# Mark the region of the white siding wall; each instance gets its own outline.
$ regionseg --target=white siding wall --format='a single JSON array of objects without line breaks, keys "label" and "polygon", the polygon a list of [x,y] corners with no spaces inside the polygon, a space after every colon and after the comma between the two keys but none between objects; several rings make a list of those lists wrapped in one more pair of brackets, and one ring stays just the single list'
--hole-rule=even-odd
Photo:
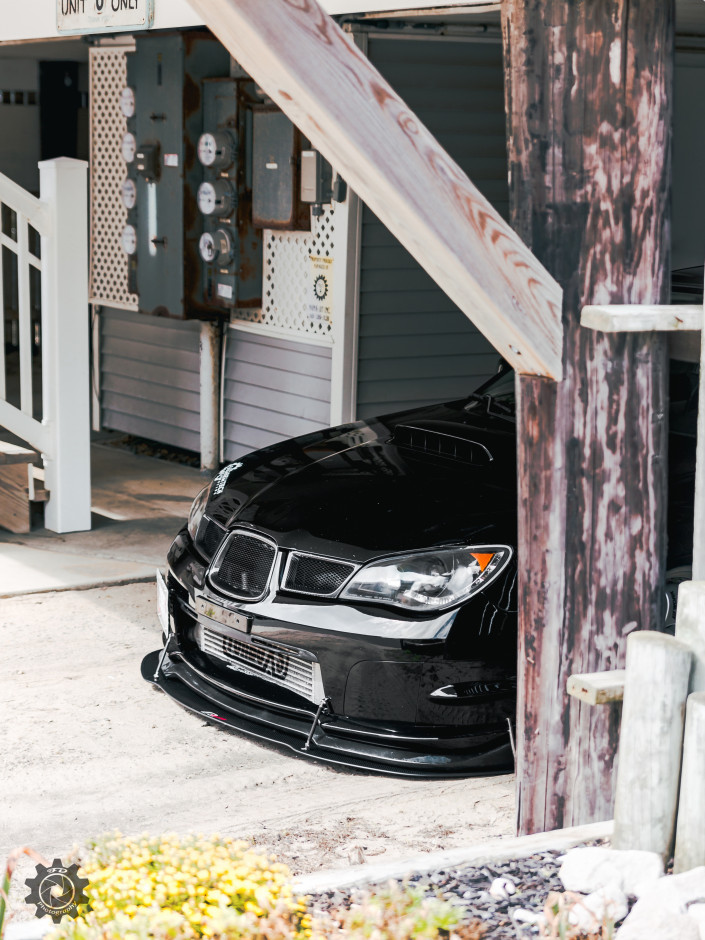
[{"label": "white siding wall", "polygon": [[[358,418],[463,396],[496,371],[499,355],[461,312],[369,210],[364,209],[362,230],[358,376]],[[368,56],[501,214],[508,216],[508,196],[501,44],[489,42],[401,39],[369,37]]]},{"label": "white siding wall", "polygon": [[103,427],[121,431],[198,452],[200,448],[199,323],[147,316],[132,312],[103,308],[101,315],[101,355],[100,359],[101,419]]},{"label": "white siding wall", "polygon": [[222,414],[223,420],[223,460],[233,460],[252,450],[330,425],[331,347],[296,342],[269,335],[230,328],[227,334],[224,365]]}]

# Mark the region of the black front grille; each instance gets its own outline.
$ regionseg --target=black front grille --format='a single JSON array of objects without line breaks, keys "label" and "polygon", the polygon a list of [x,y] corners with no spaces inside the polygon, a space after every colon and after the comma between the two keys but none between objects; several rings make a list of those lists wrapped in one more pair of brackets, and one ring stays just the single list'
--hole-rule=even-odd
[{"label": "black front grille", "polygon": [[231,535],[217,560],[211,575],[211,580],[214,585],[226,593],[241,599],[252,600],[260,598],[265,592],[276,556],[276,547],[268,541],[239,531]]},{"label": "black front grille", "polygon": [[285,589],[297,592],[327,596],[334,595],[355,569],[354,565],[309,555],[305,555],[294,553],[291,558],[287,572],[285,583]]},{"label": "black front grille", "polygon": [[216,553],[226,535],[226,530],[211,519],[204,517],[197,532],[196,545],[199,550],[206,559],[212,559]]}]

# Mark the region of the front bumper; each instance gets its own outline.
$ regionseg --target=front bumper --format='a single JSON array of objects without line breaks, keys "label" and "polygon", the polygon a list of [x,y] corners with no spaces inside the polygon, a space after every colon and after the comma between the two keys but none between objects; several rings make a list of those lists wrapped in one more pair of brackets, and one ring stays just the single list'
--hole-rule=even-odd
[{"label": "front bumper", "polygon": [[[399,621],[390,621],[387,632],[380,616],[366,618],[377,623],[377,635],[363,635],[359,629],[350,629],[349,620],[336,622],[337,606],[279,602],[244,605],[251,620],[250,635],[239,634],[257,649],[277,647],[294,650],[314,661],[322,679],[322,689],[307,699],[291,689],[279,687],[265,675],[245,674],[208,655],[193,638],[204,623],[213,625],[197,611],[194,596],[206,590],[205,573],[185,537],[180,537],[170,553],[169,596],[170,631],[165,649],[149,654],[142,663],[142,676],[208,722],[288,749],[300,756],[342,766],[395,775],[429,777],[479,776],[513,771],[513,759],[507,718],[514,714],[512,697],[474,703],[466,708],[432,704],[428,693],[445,683],[492,676],[492,667],[483,662],[452,662],[437,654],[444,644],[425,637],[420,644],[409,644]],[[435,646],[436,654],[423,652]],[[350,618],[349,608],[342,616]]]},{"label": "front bumper", "polygon": [[[275,705],[250,701],[235,694],[219,690],[182,660],[168,655],[158,673],[157,668],[162,651],[154,651],[142,661],[142,678],[158,687],[185,708],[208,722],[294,752],[299,756],[339,766],[397,776],[428,777],[449,777],[481,776],[512,772],[513,760],[508,736],[504,742],[488,741],[473,745],[467,738],[449,739],[431,735],[412,739],[399,734],[384,733],[359,727],[325,711],[317,715],[318,710],[298,715],[282,713]],[[461,748],[451,753],[435,752],[435,746],[443,745]]]}]

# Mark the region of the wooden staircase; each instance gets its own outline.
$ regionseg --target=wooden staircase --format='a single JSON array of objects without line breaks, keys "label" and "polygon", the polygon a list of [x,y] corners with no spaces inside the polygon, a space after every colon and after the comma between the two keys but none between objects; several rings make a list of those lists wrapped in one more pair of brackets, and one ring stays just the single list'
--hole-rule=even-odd
[{"label": "wooden staircase", "polygon": [[44,488],[41,456],[34,450],[0,441],[0,526],[16,534],[30,533],[33,523],[35,528],[43,525],[43,504],[48,498],[48,491]]}]

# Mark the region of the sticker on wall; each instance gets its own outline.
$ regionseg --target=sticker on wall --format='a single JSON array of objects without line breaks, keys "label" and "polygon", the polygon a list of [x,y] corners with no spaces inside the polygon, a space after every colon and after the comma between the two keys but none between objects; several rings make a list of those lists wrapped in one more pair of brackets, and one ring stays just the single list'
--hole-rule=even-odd
[{"label": "sticker on wall", "polygon": [[154,23],[154,0],[56,0],[57,8],[57,29],[60,34],[97,33],[128,30],[149,29]]},{"label": "sticker on wall", "polygon": [[309,320],[332,322],[332,285],[333,259],[329,257],[310,255],[310,277],[311,289],[310,296],[306,305],[306,312]]}]

